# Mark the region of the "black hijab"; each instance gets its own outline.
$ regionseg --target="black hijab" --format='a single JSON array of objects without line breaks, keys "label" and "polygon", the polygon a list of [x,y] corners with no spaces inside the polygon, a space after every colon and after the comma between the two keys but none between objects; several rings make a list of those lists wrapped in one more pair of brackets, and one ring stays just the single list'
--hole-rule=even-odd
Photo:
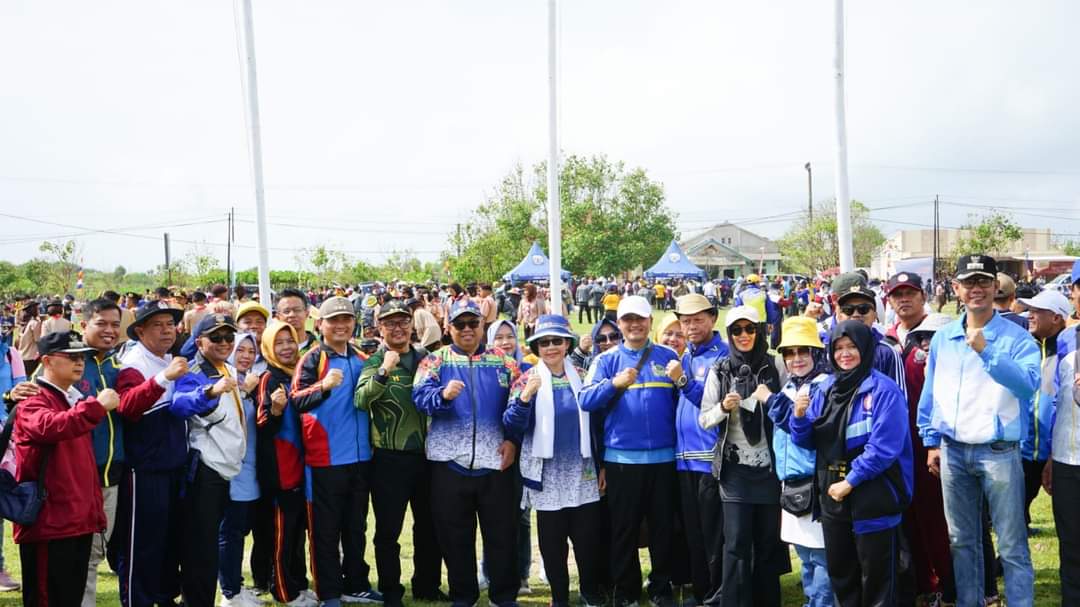
[{"label": "black hijab", "polygon": [[[827,408],[836,405],[842,406],[847,404],[852,398],[863,381],[871,374],[876,346],[876,341],[870,329],[860,321],[848,320],[836,324],[830,332],[830,340],[828,350],[828,360],[831,365],[836,378],[835,382],[829,392]],[[853,341],[860,354],[860,362],[855,368],[845,371],[838,366],[835,360],[835,350],[837,342],[843,337],[847,337]]]},{"label": "black hijab", "polygon": [[[721,395],[734,390],[744,399],[750,397],[759,384],[766,384],[772,392],[777,392],[781,389],[779,373],[774,360],[768,349],[768,335],[764,324],[758,322],[754,325],[756,329],[753,346],[749,352],[739,352],[731,335],[733,324],[725,329],[730,347],[720,375],[721,383]],[[764,421],[763,407],[758,406],[753,413],[741,412],[740,417],[744,434],[751,445],[757,444],[761,438]]]}]

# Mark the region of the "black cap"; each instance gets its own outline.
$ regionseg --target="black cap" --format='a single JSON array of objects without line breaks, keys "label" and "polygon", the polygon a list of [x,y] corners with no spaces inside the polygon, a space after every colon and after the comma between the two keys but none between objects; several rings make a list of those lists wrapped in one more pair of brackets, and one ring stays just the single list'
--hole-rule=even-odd
[{"label": "black cap", "polygon": [[127,334],[130,339],[136,340],[137,336],[134,330],[137,327],[141,326],[151,317],[158,314],[166,313],[171,315],[175,323],[179,323],[183,315],[181,310],[169,306],[167,302],[161,301],[155,301],[146,304],[137,310],[135,319],[127,330]]},{"label": "black cap", "polygon": [[411,308],[412,306],[420,304],[420,302],[417,298],[413,297],[405,300],[405,303],[404,301],[405,306]]},{"label": "black cap", "polygon": [[64,305],[63,301],[59,299],[53,299],[48,302],[46,306],[47,308],[52,307],[63,307]]},{"label": "black cap", "polygon": [[391,299],[381,306],[378,313],[377,318],[381,320],[393,315],[402,315],[411,316],[411,311],[401,299]]},{"label": "black cap", "polygon": [[866,278],[859,273],[855,272],[851,272],[838,275],[832,284],[832,290],[836,295],[838,304],[851,297],[856,296],[860,296],[868,299],[872,301],[876,301],[876,294],[867,285]]},{"label": "black cap", "polygon": [[236,324],[231,315],[218,313],[213,314],[206,314],[195,327],[193,331],[193,337],[197,338],[202,335],[211,333],[221,328],[228,328],[234,331],[238,330]]},{"label": "black cap", "polygon": [[900,272],[889,278],[885,290],[886,294],[890,293],[894,290],[900,287],[909,287],[921,291],[923,287],[922,279],[919,275],[911,272]]},{"label": "black cap", "polygon": [[59,353],[80,353],[94,351],[84,343],[78,340],[76,336],[69,332],[52,332],[42,337],[38,340],[37,347],[40,355],[44,356]]},{"label": "black cap", "polygon": [[997,277],[997,269],[995,259],[985,255],[977,254],[963,256],[958,259],[955,279],[960,280],[974,276],[984,276],[993,279]]}]

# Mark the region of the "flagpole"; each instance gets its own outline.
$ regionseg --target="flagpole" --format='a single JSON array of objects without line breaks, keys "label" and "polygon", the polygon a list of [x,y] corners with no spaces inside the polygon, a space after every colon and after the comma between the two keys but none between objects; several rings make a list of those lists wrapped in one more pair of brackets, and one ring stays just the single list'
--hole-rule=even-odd
[{"label": "flagpole", "polygon": [[557,114],[558,107],[557,98],[558,71],[557,58],[557,0],[548,0],[548,13],[549,122],[548,200],[548,237],[549,259],[549,309],[551,314],[560,314],[562,310],[561,253],[561,201],[559,191],[559,152]]},{"label": "flagpole", "polygon": [[246,103],[246,114],[248,130],[249,150],[255,199],[257,235],[259,298],[261,304],[268,309],[272,308],[271,286],[270,288],[266,218],[261,147],[261,132],[259,112],[254,36],[251,0],[235,0],[235,7],[238,13],[238,36],[243,44],[241,51],[243,64],[242,85]]},{"label": "flagpole", "polygon": [[844,73],[844,0],[835,0],[834,9],[835,27],[834,72],[835,83],[834,94],[836,130],[835,155],[835,179],[837,226],[837,241],[839,252],[840,271],[845,272],[854,271],[854,264],[848,170]]}]

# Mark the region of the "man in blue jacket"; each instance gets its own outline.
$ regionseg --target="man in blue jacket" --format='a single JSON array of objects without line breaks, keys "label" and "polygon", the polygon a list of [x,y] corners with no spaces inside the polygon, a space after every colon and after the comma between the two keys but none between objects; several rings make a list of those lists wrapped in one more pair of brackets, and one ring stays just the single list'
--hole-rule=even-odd
[{"label": "man in blue jacket", "polygon": [[619,303],[616,318],[625,341],[596,357],[579,399],[582,410],[604,413],[604,461],[600,478],[601,489],[606,488],[611,516],[612,537],[611,564],[614,583],[614,606],[637,604],[641,586],[640,564],[637,557],[637,537],[642,521],[647,519],[652,569],[647,590],[654,605],[673,605],[671,582],[671,538],[676,504],[672,497],[678,490],[674,463],[676,442],[675,414],[680,394],[693,390],[689,376],[673,371],[678,381],[668,376],[668,365],[680,361],[674,350],[650,342],[651,308],[642,296],[628,296]]},{"label": "man in blue jacket", "polygon": [[426,442],[427,459],[431,461],[431,489],[436,535],[446,563],[450,597],[455,607],[470,607],[479,599],[475,547],[476,521],[479,516],[489,585],[490,602],[500,607],[515,606],[520,582],[516,554],[520,493],[512,469],[520,439],[503,427],[502,419],[509,402],[510,386],[521,375],[516,362],[498,350],[483,348],[481,309],[467,297],[452,302],[448,322],[452,344],[425,357],[416,374],[412,393],[416,408],[432,418]]},{"label": "man in blue jacket", "polygon": [[982,603],[982,501],[987,498],[1004,569],[1006,599],[1010,607],[1032,606],[1034,577],[1024,518],[1024,487],[1019,442],[1024,438],[1040,376],[1040,356],[1038,345],[1025,330],[994,312],[993,299],[998,287],[996,261],[985,254],[960,257],[952,287],[967,310],[960,318],[935,333],[927,360],[925,382],[919,403],[917,424],[928,453],[927,465],[932,473],[941,477],[955,576],[965,582],[958,585],[957,607],[973,607]]}]

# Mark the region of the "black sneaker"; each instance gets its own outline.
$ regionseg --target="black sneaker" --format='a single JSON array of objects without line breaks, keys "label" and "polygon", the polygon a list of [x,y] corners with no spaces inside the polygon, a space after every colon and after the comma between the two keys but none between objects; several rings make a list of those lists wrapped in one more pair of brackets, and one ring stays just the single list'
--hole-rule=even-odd
[{"label": "black sneaker", "polygon": [[452,602],[448,594],[447,594],[440,589],[436,589],[434,594],[425,593],[417,594],[413,594],[414,600],[419,601],[427,602],[448,603]]}]

